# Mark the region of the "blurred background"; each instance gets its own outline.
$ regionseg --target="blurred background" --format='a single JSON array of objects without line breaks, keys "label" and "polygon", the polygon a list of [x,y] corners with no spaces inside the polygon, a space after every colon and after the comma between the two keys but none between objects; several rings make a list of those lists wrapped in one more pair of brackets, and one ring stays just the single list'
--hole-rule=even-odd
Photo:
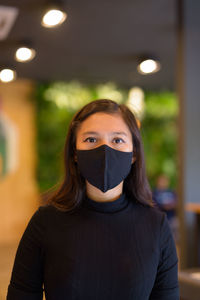
[{"label": "blurred background", "polygon": [[200,103],[199,99],[200,5],[199,0],[100,0],[65,0],[61,1],[37,0],[1,0],[0,5],[0,300],[5,299],[17,246],[30,217],[43,201],[41,194],[61,181],[63,173],[63,149],[69,122],[76,111],[88,102],[100,98],[107,98],[128,105],[136,116],[143,140],[147,174],[152,189],[154,202],[158,209],[166,212],[176,244],[179,258],[179,280],[182,300],[191,300],[200,299],[200,198],[199,194],[200,176]]}]

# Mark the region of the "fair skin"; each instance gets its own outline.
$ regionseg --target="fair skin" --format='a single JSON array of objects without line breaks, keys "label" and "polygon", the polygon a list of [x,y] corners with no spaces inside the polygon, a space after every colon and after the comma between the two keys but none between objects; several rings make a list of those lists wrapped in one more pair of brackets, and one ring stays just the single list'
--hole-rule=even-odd
[{"label": "fair skin", "polygon": [[[98,112],[88,117],[86,120],[82,122],[78,130],[77,129],[76,148],[79,150],[90,150],[101,146],[105,144],[112,148],[116,150],[127,152],[133,151],[133,145],[131,132],[126,124],[120,114],[107,114],[102,112]],[[122,193],[123,185],[123,180],[120,184],[104,193],[99,189],[92,185],[86,180],[86,192],[89,198],[95,201],[104,202],[113,201],[120,197]],[[132,164],[135,160],[135,157],[132,158]]]}]

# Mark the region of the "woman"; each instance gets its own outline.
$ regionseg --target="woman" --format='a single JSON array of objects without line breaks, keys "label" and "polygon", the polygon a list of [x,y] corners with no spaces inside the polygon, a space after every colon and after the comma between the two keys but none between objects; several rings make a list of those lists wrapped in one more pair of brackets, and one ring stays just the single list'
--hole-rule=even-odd
[{"label": "woman", "polygon": [[179,292],[177,274],[177,266],[178,262],[174,241],[165,214],[153,208],[150,189],[145,173],[144,158],[140,133],[134,116],[125,105],[120,105],[110,100],[96,100],[83,107],[75,116],[70,125],[66,141],[64,152],[65,175],[62,183],[58,189],[49,199],[47,204],[39,208],[32,217],[21,239],[16,255],[10,283],[8,289],[7,300],[37,300],[42,299],[43,289],[47,300],[91,300],[95,299],[104,300],[179,300]]}]

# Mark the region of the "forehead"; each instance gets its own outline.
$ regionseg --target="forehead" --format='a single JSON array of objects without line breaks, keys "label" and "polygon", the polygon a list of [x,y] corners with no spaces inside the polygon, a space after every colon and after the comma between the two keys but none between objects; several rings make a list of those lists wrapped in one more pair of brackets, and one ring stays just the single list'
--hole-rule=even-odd
[{"label": "forehead", "polygon": [[113,131],[114,132],[118,132],[122,131],[127,133],[131,135],[129,128],[123,119],[120,113],[116,113],[110,114],[101,112],[97,112],[88,117],[87,119],[82,122],[78,130],[78,133],[84,133],[84,131],[92,131],[105,132],[109,132]]}]

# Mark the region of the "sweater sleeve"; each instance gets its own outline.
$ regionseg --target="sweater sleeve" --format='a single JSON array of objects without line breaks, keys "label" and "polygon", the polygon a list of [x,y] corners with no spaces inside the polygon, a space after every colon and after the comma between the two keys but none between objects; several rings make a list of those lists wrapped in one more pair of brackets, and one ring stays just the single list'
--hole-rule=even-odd
[{"label": "sweater sleeve", "polygon": [[16,254],[12,272],[7,294],[7,300],[42,300],[43,296],[43,249],[44,227],[44,223],[42,211],[43,211],[43,207],[41,205],[35,213],[34,213],[27,226],[23,234],[18,246]]},{"label": "sweater sleeve", "polygon": [[161,225],[160,238],[160,258],[155,281],[149,300],[179,300],[178,272],[178,261],[176,249],[175,244],[169,224],[167,219],[166,214],[163,214]]}]

